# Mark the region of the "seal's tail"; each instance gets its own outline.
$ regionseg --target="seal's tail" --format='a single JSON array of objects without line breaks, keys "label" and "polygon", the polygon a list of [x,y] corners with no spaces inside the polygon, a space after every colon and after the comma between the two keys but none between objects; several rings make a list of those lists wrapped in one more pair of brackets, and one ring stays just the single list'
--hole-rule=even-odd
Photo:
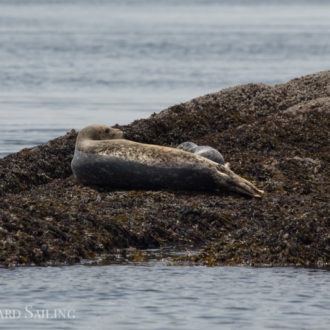
[{"label": "seal's tail", "polygon": [[249,181],[241,177],[230,170],[228,165],[224,166],[219,164],[216,171],[217,175],[214,176],[215,181],[219,187],[225,187],[233,191],[254,197],[261,198],[265,191],[259,189]]}]

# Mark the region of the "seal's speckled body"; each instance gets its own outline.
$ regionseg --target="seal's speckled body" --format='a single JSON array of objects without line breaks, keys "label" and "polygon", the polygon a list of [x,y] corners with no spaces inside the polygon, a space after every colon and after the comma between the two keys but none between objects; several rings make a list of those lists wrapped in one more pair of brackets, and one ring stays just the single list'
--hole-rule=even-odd
[{"label": "seal's speckled body", "polygon": [[[210,190],[216,187],[214,181],[210,176],[209,170],[198,167],[186,166],[178,166],[174,167],[148,164],[142,161],[124,159],[119,157],[99,154],[89,154],[76,150],[73,158],[72,167],[74,173],[77,178],[82,184],[96,186],[105,186],[113,188],[134,189],[160,189],[164,188],[173,189],[190,189]],[[195,183],[198,182],[198,187]]]}]

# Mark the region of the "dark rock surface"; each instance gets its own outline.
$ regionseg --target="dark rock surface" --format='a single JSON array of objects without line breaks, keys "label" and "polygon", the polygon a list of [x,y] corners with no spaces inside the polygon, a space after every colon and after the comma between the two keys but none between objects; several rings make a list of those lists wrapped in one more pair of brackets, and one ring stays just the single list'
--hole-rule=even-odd
[{"label": "dark rock surface", "polygon": [[330,267],[330,186],[329,182],[330,134],[330,70],[292,80],[285,84],[271,86],[251,84],[230,88],[194,99],[123,127],[126,138],[136,141],[175,147],[186,140],[201,145],[209,145],[220,150],[235,172],[251,181],[266,192],[262,199],[252,199],[226,192],[206,193],[183,191],[101,191],[78,185],[73,179],[70,167],[76,135],[75,131],[44,144],[0,159],[0,264],[5,266],[14,265],[26,265],[69,264],[100,257],[99,262],[120,262],[148,260],[149,253],[139,249],[170,247],[169,251],[178,249],[186,253],[167,259],[174,263],[220,265],[286,266],[291,265],[321,267]]}]

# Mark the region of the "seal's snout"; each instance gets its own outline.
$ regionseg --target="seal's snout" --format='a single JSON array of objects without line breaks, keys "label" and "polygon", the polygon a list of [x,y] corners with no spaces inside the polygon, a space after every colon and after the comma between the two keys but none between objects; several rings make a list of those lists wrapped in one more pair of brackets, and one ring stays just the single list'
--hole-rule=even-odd
[{"label": "seal's snout", "polygon": [[119,129],[120,133],[120,137],[118,138],[122,139],[125,139],[126,137],[124,132],[120,130]]}]

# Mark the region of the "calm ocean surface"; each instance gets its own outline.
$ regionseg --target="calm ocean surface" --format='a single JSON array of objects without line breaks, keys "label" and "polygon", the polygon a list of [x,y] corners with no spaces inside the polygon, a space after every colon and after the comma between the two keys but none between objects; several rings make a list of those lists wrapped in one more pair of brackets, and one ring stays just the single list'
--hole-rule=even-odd
[{"label": "calm ocean surface", "polygon": [[[117,0],[111,1],[74,0],[60,1],[0,0],[0,157],[27,147],[45,142],[73,128],[78,129],[91,123],[124,124],[192,98],[227,87],[248,82],[280,83],[296,77],[330,68],[330,1],[276,1],[154,0]],[[168,267],[160,262],[149,266],[80,266],[52,268],[40,268],[0,269],[0,329],[254,329],[330,329],[330,271],[284,268],[257,269],[243,268]]]},{"label": "calm ocean surface", "polygon": [[319,329],[328,330],[330,322],[330,273],[321,270],[282,268],[255,269],[244,267],[167,267],[160,264],[150,266],[74,266],[51,268],[24,268],[9,270],[0,270],[0,329],[171,329],[234,329],[307,329]]},{"label": "calm ocean surface", "polygon": [[296,77],[330,68],[330,1],[236,0],[78,0],[0,0],[0,157],[23,148],[45,142],[64,133],[73,128],[78,129],[95,122],[108,124],[127,123],[160,111],[167,107],[213,91],[247,82],[280,83]]}]

